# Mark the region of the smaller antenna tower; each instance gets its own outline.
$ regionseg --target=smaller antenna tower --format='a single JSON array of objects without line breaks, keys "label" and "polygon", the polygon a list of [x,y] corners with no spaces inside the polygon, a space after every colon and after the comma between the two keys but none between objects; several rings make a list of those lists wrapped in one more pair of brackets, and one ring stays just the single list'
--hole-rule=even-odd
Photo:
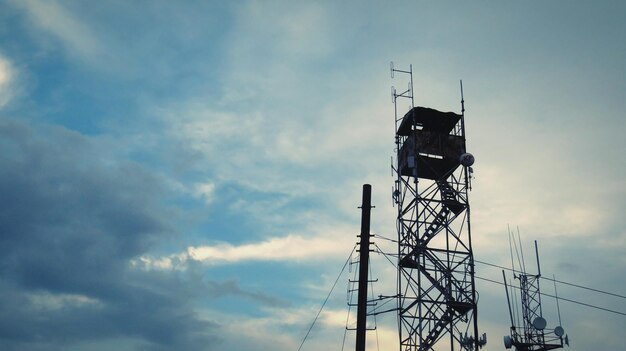
[{"label": "smaller antenna tower", "polygon": [[[564,330],[560,325],[552,329],[547,328],[547,322],[542,313],[541,298],[539,283],[541,277],[537,241],[535,241],[535,250],[537,262],[537,274],[530,274],[526,272],[524,263],[520,264],[520,270],[518,273],[513,266],[513,277],[519,281],[519,288],[521,300],[521,312],[522,321],[521,325],[516,325],[516,321],[514,317],[509,291],[513,291],[514,287],[508,285],[504,270],[502,271],[511,322],[511,335],[504,336],[504,344],[507,349],[514,347],[518,351],[542,351],[562,348],[565,343],[569,347],[568,335],[564,335]],[[559,312],[559,325],[560,323],[560,310]]]}]

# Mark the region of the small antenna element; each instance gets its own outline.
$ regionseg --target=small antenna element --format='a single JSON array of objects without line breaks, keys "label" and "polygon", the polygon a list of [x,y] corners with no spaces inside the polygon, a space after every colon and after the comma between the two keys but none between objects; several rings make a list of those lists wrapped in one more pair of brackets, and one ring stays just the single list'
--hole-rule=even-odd
[{"label": "small antenna element", "polygon": [[462,107],[461,111],[463,115],[465,111],[464,104],[464,98],[463,87],[463,83],[461,79],[460,82],[461,98],[461,103]]}]

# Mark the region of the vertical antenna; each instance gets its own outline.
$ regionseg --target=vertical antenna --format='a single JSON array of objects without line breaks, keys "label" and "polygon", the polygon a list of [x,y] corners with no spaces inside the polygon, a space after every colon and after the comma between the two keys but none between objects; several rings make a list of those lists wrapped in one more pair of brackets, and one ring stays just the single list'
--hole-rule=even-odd
[{"label": "vertical antenna", "polygon": [[[523,324],[521,320],[520,319],[520,312],[518,299],[516,298],[514,301],[514,306],[515,316],[517,323],[518,326],[523,326]],[[509,280],[511,281],[509,283],[512,288],[513,286],[513,280]]]},{"label": "vertical antenna", "polygon": [[538,249],[537,242],[536,240],[534,241],[535,245],[536,256],[538,272],[538,277],[541,277],[540,263],[539,260]]},{"label": "vertical antenna", "polygon": [[465,111],[464,105],[464,101],[463,84],[461,79],[460,81],[460,85],[461,97],[461,102],[462,109],[461,111],[463,115]]},{"label": "vertical antenna", "polygon": [[510,227],[507,223],[507,230],[509,242],[510,249],[511,265],[514,277],[516,272],[515,268],[513,254],[513,250],[512,246],[511,237]]},{"label": "vertical antenna", "polygon": [[522,267],[524,272],[526,272],[524,256],[523,251],[523,247],[521,242],[521,238],[519,228],[519,226],[517,226],[517,228],[518,240],[521,254],[522,262]]},{"label": "vertical antenna", "polygon": [[522,270],[522,273],[527,274],[523,266],[522,268],[522,263],[518,246],[515,240],[515,236],[514,233],[511,232],[510,234],[512,238],[513,244],[517,258],[519,268]]},{"label": "vertical antenna", "polygon": [[559,304],[559,300],[557,290],[555,275],[553,275],[553,280],[555,292],[555,298],[557,306],[557,310],[559,322],[559,326],[563,325],[562,324],[560,310]]},{"label": "vertical antenna", "polygon": [[464,114],[465,110],[464,103],[464,99],[463,84],[461,79],[460,81],[461,103],[461,130],[463,138],[465,139],[465,127]]},{"label": "vertical antenna", "polygon": [[512,327],[515,327],[515,323],[513,318],[513,314],[512,312],[510,299],[509,295],[508,288],[506,280],[505,272],[506,271],[502,270],[503,279],[504,283],[507,300],[508,308],[510,316],[511,322]]},{"label": "vertical antenna", "polygon": [[409,65],[410,83],[410,93],[409,91],[411,98],[411,108],[415,107],[414,106],[414,98],[413,83],[412,64]]}]

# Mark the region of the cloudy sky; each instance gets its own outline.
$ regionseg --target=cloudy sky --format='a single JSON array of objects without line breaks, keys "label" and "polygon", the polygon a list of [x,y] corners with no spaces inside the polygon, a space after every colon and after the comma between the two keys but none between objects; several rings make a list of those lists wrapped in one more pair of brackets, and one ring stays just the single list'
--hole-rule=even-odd
[{"label": "cloudy sky", "polygon": [[[0,350],[296,350],[357,240],[361,184],[373,184],[373,233],[395,237],[395,211],[391,204],[390,157],[393,153],[393,109],[389,88],[406,84],[389,76],[389,61],[401,69],[413,64],[416,104],[459,113],[459,78],[464,82],[469,150],[477,157],[471,203],[475,258],[499,265],[510,264],[507,227],[519,228],[527,257],[531,257],[533,239],[539,242],[543,275],[624,295],[626,263],[626,160],[623,135],[626,130],[626,5],[620,1],[465,2],[299,1],[66,1],[5,0],[0,2],[0,221]],[[626,316],[562,301],[561,316],[574,350],[622,349]],[[350,272],[345,272],[302,350],[340,349],[346,320],[346,287]],[[479,280],[479,323],[490,340],[485,350],[499,350],[510,323],[502,286]],[[625,299],[559,284],[559,296],[626,313]],[[375,293],[394,295],[395,270],[384,258],[374,256]],[[397,349],[395,317],[379,317],[378,330],[381,349]],[[500,281],[501,270],[480,264],[477,275]],[[557,324],[554,302],[546,298],[544,309],[550,326]],[[542,290],[553,295],[555,286],[544,280]],[[393,250],[383,239],[379,246]]]}]

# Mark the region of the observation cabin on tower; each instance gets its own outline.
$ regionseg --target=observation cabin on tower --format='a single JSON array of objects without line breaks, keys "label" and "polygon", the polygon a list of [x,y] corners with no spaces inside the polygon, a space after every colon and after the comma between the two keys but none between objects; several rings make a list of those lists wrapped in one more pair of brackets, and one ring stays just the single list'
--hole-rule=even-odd
[{"label": "observation cabin on tower", "polygon": [[462,155],[466,154],[465,139],[462,132],[463,125],[459,123],[462,116],[453,112],[442,112],[434,109],[423,107],[414,107],[405,114],[397,131],[397,137],[406,137],[399,153],[399,160],[400,171],[403,176],[410,176],[434,180],[438,180],[455,171],[460,164]]}]

